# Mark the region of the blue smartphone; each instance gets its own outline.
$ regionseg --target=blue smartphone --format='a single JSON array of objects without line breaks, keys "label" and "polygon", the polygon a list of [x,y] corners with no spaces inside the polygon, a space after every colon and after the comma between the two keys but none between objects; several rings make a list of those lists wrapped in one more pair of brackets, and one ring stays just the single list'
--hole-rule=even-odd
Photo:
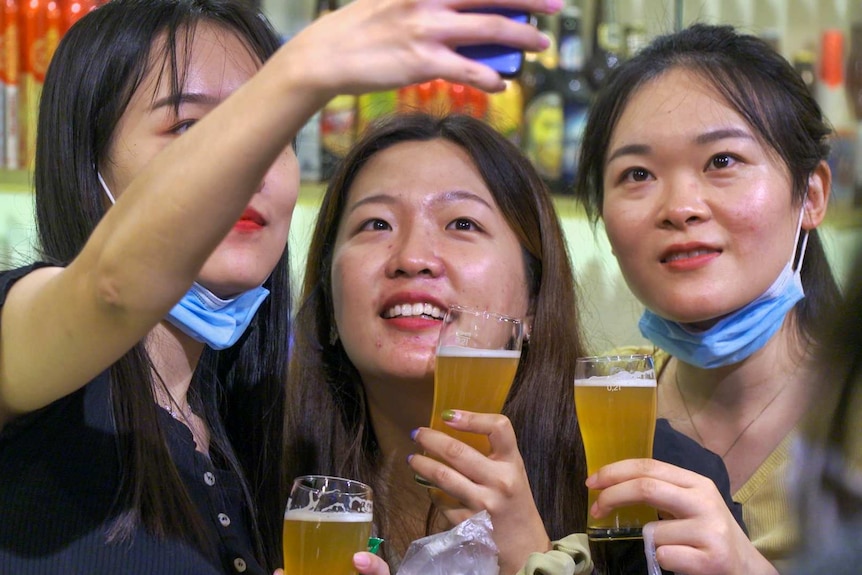
[{"label": "blue smartphone", "polygon": [[[489,66],[505,78],[511,78],[517,76],[520,72],[523,64],[524,54],[522,50],[508,46],[495,44],[476,45],[459,47],[456,51],[464,56]],[[494,13],[502,15],[519,22],[526,23],[530,22],[530,16],[527,12],[498,8],[468,10],[471,12]]]}]

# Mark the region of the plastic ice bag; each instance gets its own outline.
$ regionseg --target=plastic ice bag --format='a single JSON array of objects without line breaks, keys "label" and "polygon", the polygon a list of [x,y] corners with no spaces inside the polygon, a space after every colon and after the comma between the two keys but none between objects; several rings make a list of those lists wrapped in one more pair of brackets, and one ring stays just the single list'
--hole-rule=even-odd
[{"label": "plastic ice bag", "polygon": [[487,511],[481,511],[448,531],[422,538],[413,542],[408,549],[401,563],[397,575],[499,575],[498,559],[498,549],[492,538],[493,527],[490,516]]}]

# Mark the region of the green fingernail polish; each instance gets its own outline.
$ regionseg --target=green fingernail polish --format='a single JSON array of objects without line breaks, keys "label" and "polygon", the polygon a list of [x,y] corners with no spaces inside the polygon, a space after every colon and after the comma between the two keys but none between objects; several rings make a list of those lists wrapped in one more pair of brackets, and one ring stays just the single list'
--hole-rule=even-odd
[{"label": "green fingernail polish", "polygon": [[445,421],[454,421],[456,418],[456,411],[451,409],[446,409],[448,410],[443,411],[441,415],[441,418]]}]

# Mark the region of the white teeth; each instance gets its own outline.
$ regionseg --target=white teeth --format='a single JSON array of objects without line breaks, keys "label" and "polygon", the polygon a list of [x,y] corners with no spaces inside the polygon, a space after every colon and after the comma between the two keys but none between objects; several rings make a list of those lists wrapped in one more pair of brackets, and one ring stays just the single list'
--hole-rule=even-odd
[{"label": "white teeth", "polygon": [[672,261],[689,258],[696,257],[702,255],[706,255],[712,252],[711,250],[703,249],[699,249],[689,252],[677,253],[673,254],[667,258],[667,261]]},{"label": "white teeth", "polygon": [[407,303],[403,304],[397,304],[382,314],[384,318],[427,316],[436,319],[443,319],[443,313],[441,309],[429,303],[414,303],[412,304]]}]

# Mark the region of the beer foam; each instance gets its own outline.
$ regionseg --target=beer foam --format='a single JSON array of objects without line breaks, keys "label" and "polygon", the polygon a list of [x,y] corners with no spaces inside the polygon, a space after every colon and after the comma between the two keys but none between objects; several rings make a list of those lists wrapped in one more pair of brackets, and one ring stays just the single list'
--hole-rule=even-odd
[{"label": "beer foam", "polygon": [[370,523],[373,517],[372,513],[332,512],[322,512],[305,509],[292,509],[285,512],[284,520],[315,522],[339,522],[346,523],[359,522]]},{"label": "beer foam", "polygon": [[520,350],[492,350],[459,346],[443,346],[437,351],[437,356],[442,357],[464,357],[508,359],[519,359],[521,354]]},{"label": "beer foam", "polygon": [[653,370],[646,372],[635,373],[629,372],[621,372],[608,376],[595,376],[585,379],[575,379],[575,386],[582,387],[605,387],[609,386],[630,387],[657,387],[657,382]]}]

